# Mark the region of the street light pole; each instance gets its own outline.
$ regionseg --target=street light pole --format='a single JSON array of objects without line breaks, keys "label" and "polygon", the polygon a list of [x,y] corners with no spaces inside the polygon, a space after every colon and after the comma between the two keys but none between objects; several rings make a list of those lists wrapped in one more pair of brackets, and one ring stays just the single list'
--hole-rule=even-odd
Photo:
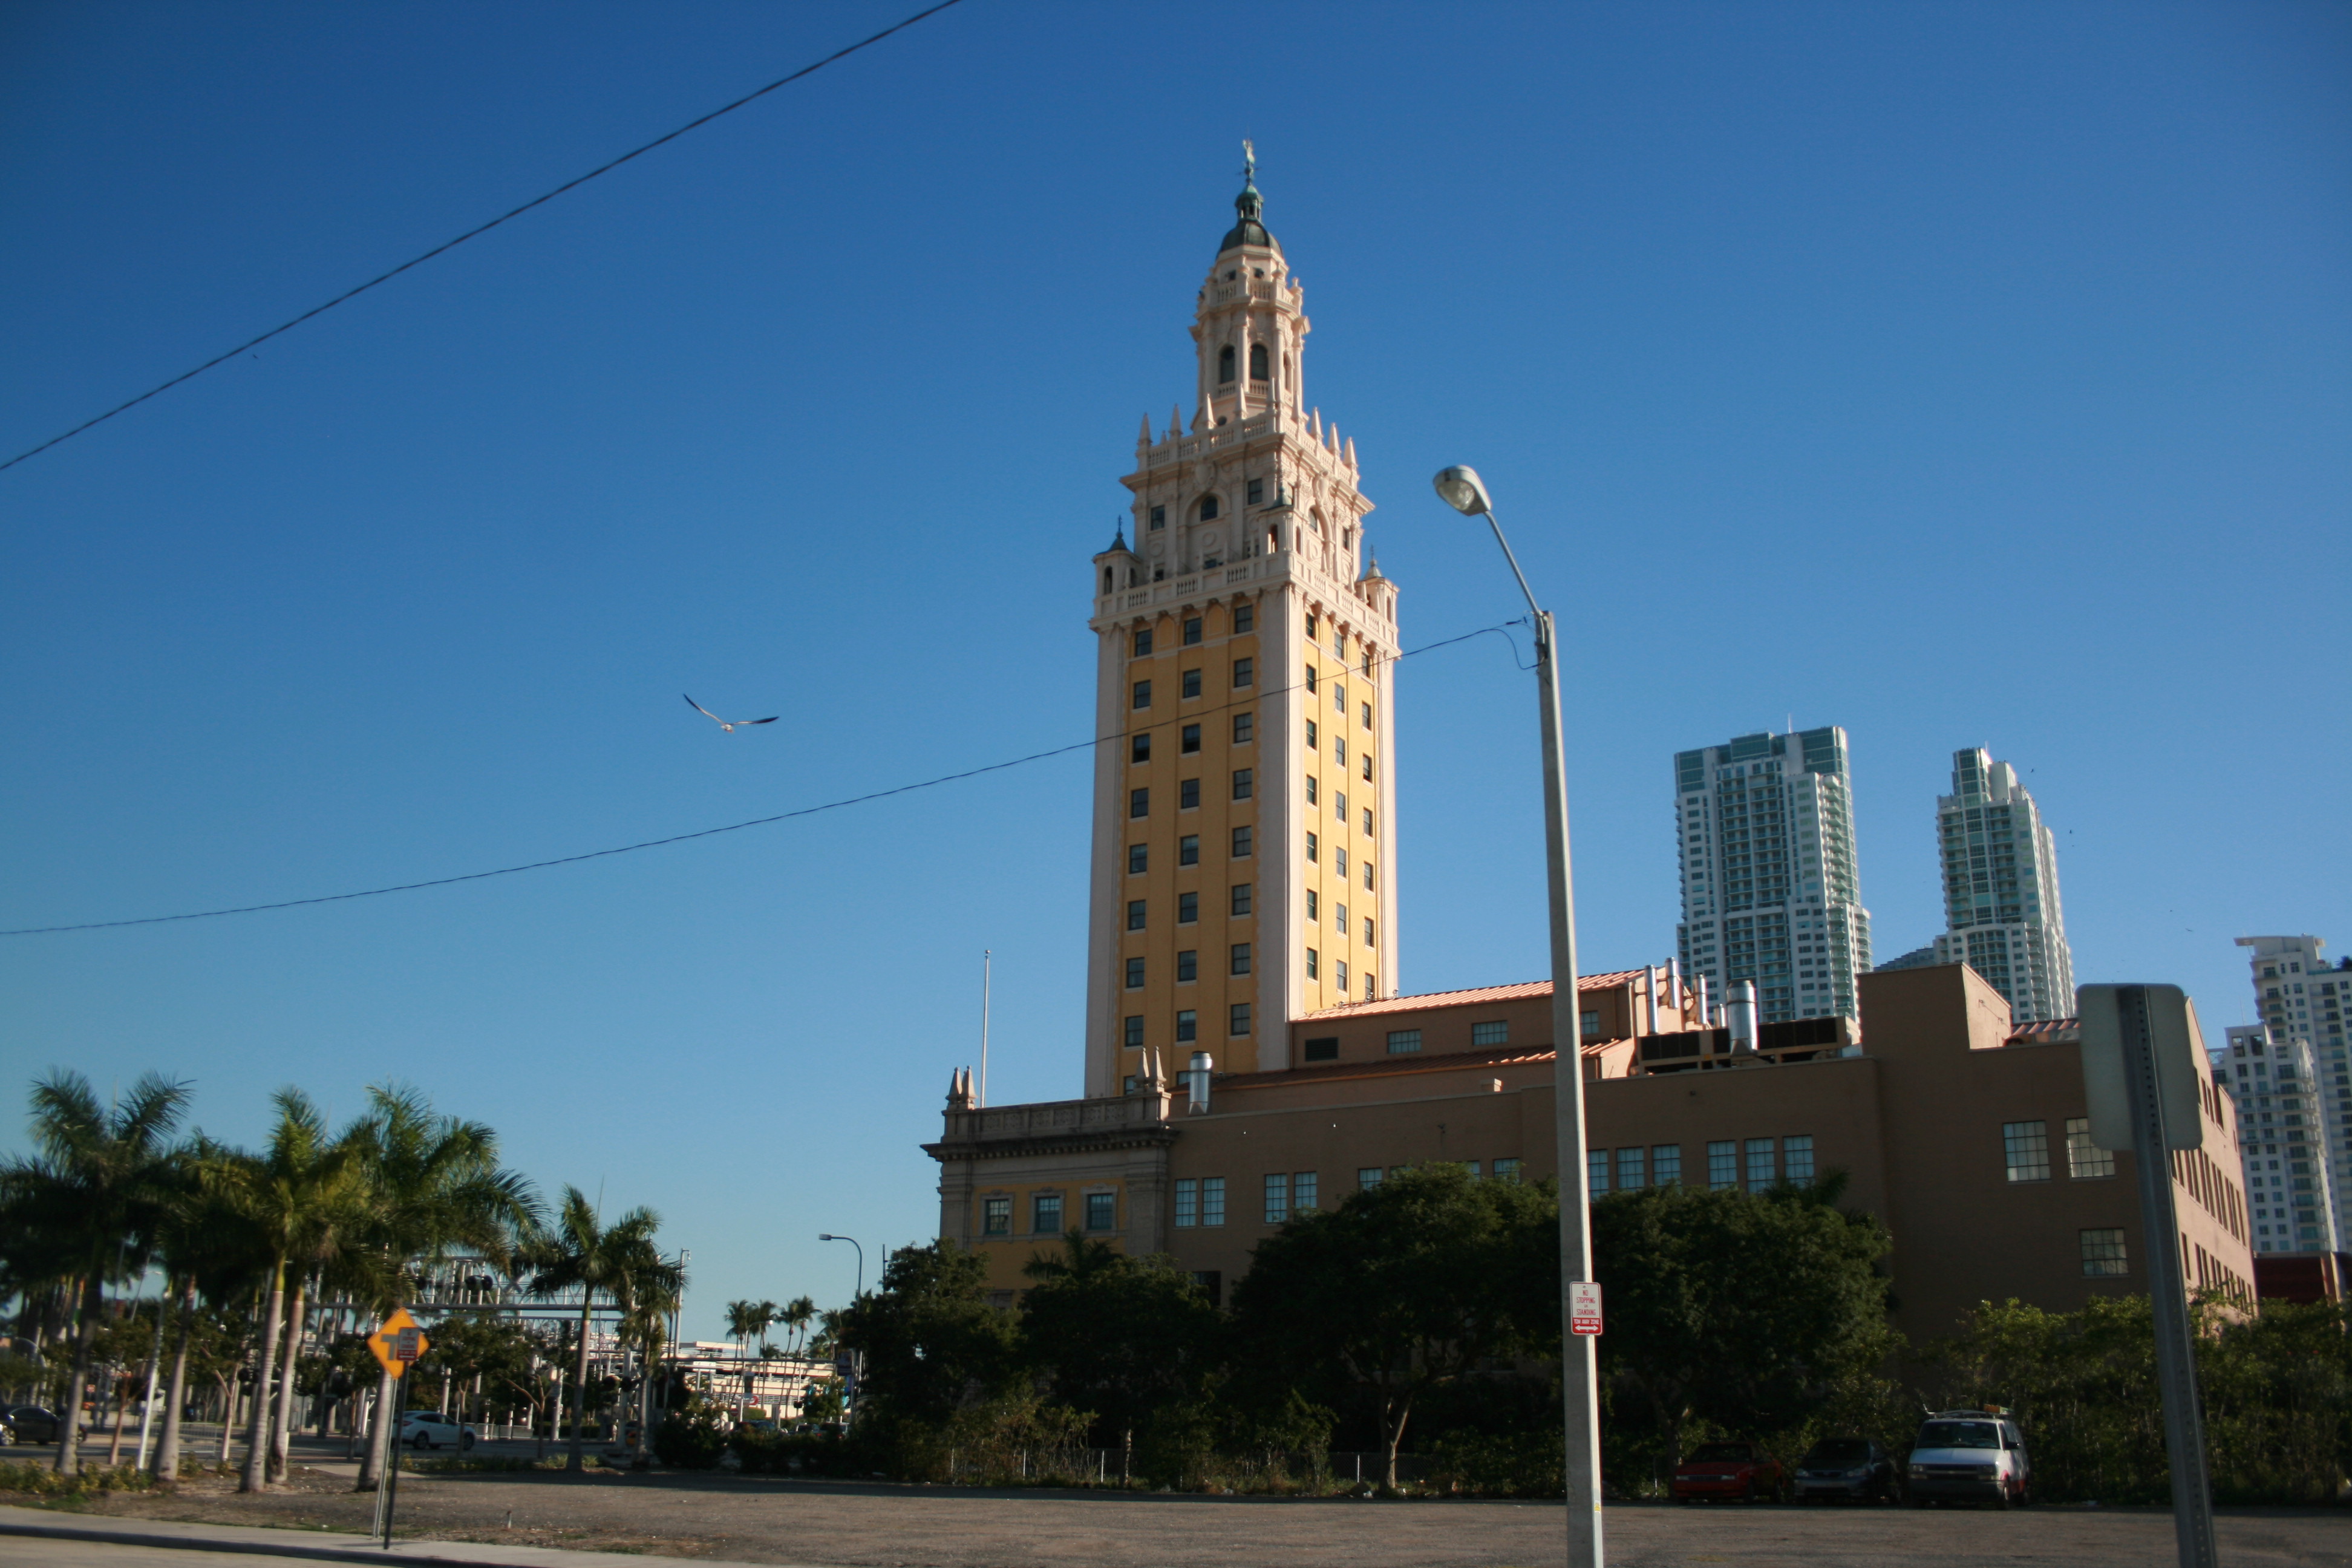
[{"label": "street light pole", "polygon": [[[862,1296],[863,1254],[862,1246],[855,1238],[825,1233],[817,1238],[822,1242],[846,1241],[856,1249],[857,1264],[857,1289],[852,1305]],[[851,1384],[851,1399],[845,1402],[844,1419],[845,1426],[850,1422],[857,1406],[856,1383]],[[854,1380],[857,1369],[862,1363],[862,1352],[853,1352],[852,1375]]]},{"label": "street light pole", "polygon": [[1541,738],[1555,1052],[1555,1113],[1559,1169],[1562,1352],[1569,1568],[1601,1568],[1603,1557],[1596,1349],[1592,1336],[1571,1331],[1570,1285],[1591,1280],[1590,1205],[1580,1048],[1581,1030],[1576,956],[1570,829],[1553,617],[1538,605],[1493,512],[1490,499],[1475,469],[1455,466],[1436,475],[1433,485],[1443,500],[1465,515],[1485,517],[1529,605],[1534,623]]}]

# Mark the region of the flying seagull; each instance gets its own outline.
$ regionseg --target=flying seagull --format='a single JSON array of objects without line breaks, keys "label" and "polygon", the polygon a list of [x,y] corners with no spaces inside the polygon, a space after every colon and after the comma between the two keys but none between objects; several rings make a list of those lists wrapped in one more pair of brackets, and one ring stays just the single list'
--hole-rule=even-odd
[{"label": "flying seagull", "polygon": [[698,703],[688,695],[685,695],[684,700],[698,711],[711,719],[723,731],[731,732],[740,727],[776,722],[778,716],[745,721],[723,721]]}]

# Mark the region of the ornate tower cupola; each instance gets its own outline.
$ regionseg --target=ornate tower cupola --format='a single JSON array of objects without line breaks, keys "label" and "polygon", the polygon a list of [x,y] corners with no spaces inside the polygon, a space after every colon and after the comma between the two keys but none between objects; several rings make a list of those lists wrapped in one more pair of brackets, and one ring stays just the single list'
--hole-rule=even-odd
[{"label": "ornate tower cupola", "polygon": [[1370,563],[1356,451],[1303,400],[1304,295],[1265,218],[1252,156],[1230,227],[1194,302],[1195,401],[1189,432],[1178,408],[1159,435],[1145,418],[1128,476],[1133,532],[1093,558],[1098,687],[1096,771],[1086,1061],[1088,1095],[1116,1095],[1150,1080],[1150,1060],[1181,1063],[1205,1050],[1218,1071],[1283,1071],[1293,1066],[1289,1023],[1309,1013],[1395,994],[1398,974],[1392,699],[1398,587]]}]

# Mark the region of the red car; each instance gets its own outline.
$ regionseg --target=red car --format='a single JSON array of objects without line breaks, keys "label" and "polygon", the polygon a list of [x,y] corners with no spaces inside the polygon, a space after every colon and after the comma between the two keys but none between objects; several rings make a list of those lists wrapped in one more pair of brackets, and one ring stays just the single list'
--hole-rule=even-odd
[{"label": "red car", "polygon": [[1753,1443],[1721,1442],[1701,1445],[1675,1469],[1670,1484],[1673,1498],[1685,1503],[1705,1500],[1732,1500],[1747,1501],[1780,1499],[1785,1486],[1782,1468]]}]

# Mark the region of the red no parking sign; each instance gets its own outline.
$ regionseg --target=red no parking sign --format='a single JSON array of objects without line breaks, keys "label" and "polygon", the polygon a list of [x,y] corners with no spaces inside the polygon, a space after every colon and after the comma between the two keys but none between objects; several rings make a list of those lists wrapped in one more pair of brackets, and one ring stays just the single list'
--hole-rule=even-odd
[{"label": "red no parking sign", "polygon": [[1570,1314],[1571,1332],[1576,1335],[1600,1335],[1602,1331],[1601,1288],[1595,1282],[1572,1282],[1570,1286]]}]

